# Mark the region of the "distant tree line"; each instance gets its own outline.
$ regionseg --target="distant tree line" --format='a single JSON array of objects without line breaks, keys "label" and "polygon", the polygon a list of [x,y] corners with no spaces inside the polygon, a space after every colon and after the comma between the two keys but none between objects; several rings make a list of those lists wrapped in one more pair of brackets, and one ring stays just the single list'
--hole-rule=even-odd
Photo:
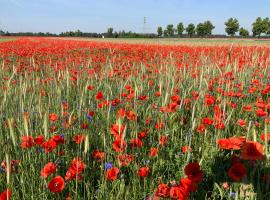
[{"label": "distant tree line", "polygon": [[15,33],[5,32],[1,30],[0,31],[0,36],[23,36],[50,37],[83,37],[100,38],[104,37],[115,38],[153,38],[157,37],[157,34],[149,33],[145,34],[141,33],[137,33],[130,31],[129,32],[121,31],[115,32],[117,31],[113,31],[113,28],[108,28],[108,31],[104,33],[99,33],[83,32],[79,30],[75,31],[71,31],[63,32],[59,34],[55,34],[47,32],[47,33],[40,32],[36,33],[30,32],[21,32]]},{"label": "distant tree line", "polygon": [[[192,23],[189,24],[185,27],[183,23],[181,22],[176,25],[176,27],[172,24],[167,24],[166,28],[160,27],[157,28],[157,34],[152,33],[148,34],[138,33],[130,31],[129,32],[121,31],[116,31],[110,26],[105,33],[99,33],[83,32],[79,30],[75,31],[70,31],[64,32],[57,34],[46,32],[47,33],[40,32],[36,33],[30,32],[25,32],[11,33],[0,30],[0,36],[31,36],[54,37],[84,37],[101,38],[105,37],[112,38],[145,38],[168,37],[226,37],[226,35],[213,35],[212,33],[215,28],[211,21],[207,20],[196,25]],[[235,37],[238,32],[240,37],[270,37],[270,21],[268,17],[264,18],[258,17],[252,25],[252,35],[250,35],[249,31],[243,27],[240,27],[239,21],[235,18],[230,18],[224,23],[225,27],[225,31],[228,36]]]},{"label": "distant tree line", "polygon": [[[192,23],[188,24],[185,28],[183,23],[181,21],[174,29],[174,25],[172,24],[167,25],[167,26],[163,31],[163,28],[159,26],[157,29],[157,33],[158,37],[182,37],[185,35],[184,34],[190,37],[207,37],[212,36],[212,31],[213,31],[215,27],[212,23],[211,21],[207,20],[207,21],[197,24],[196,26]],[[265,38],[270,36],[270,22],[269,18],[264,18],[258,17],[254,23],[252,25],[252,29],[253,37],[257,37],[260,38],[263,34]],[[230,18],[224,23],[225,27],[225,32],[226,32],[228,36],[233,37],[239,32],[239,36],[244,37],[250,37],[249,31],[246,29],[242,27],[240,29],[239,21],[235,18]]]}]

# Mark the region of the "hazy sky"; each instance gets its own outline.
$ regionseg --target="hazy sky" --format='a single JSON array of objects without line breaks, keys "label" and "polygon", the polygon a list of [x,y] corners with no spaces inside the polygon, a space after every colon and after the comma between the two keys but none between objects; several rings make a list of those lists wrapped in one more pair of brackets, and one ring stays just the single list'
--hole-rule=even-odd
[{"label": "hazy sky", "polygon": [[270,17],[270,0],[0,0],[0,29],[11,32],[24,32],[28,31],[35,32],[46,32],[59,33],[64,31],[81,29],[80,30],[86,32],[106,32],[108,27],[112,27],[117,31],[121,30],[143,32],[144,16],[146,17],[146,32],[155,32],[158,26],[165,26],[171,23],[175,25],[179,22],[184,22],[185,25],[192,22],[196,24],[206,20],[211,20],[216,27],[213,33],[224,34],[224,22],[230,17],[235,17],[239,19],[240,25],[250,30],[252,22],[259,16],[264,17]]}]

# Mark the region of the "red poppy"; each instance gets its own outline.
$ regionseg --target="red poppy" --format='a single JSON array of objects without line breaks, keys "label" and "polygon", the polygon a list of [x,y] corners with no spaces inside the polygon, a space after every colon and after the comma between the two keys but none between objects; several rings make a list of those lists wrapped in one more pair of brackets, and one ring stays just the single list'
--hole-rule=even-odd
[{"label": "red poppy", "polygon": [[232,138],[224,139],[220,139],[218,140],[218,144],[220,149],[233,150],[239,150],[244,142],[246,141],[246,138],[244,137],[230,137]]},{"label": "red poppy", "polygon": [[61,176],[57,176],[55,177],[48,183],[48,187],[50,191],[55,193],[59,193],[63,190],[65,186],[65,182],[63,178]]},{"label": "red poppy", "polygon": [[125,113],[127,114],[126,115],[127,119],[132,120],[130,121],[135,121],[137,116],[136,117],[136,113],[133,111],[129,111]]},{"label": "red poppy", "polygon": [[121,108],[118,110],[118,117],[123,118],[125,117],[126,113],[125,109]]},{"label": "red poppy", "polygon": [[126,142],[120,138],[118,139],[117,139],[113,142],[112,143],[112,148],[117,152],[123,152],[125,150],[126,146]]},{"label": "red poppy", "polygon": [[190,163],[185,167],[184,171],[188,178],[192,181],[198,183],[202,181],[202,176],[203,174],[200,168],[200,165],[197,163]]},{"label": "red poppy", "polygon": [[52,139],[48,140],[48,141],[43,143],[42,146],[44,148],[46,153],[50,153],[51,152],[57,147],[57,143]]},{"label": "red poppy", "polygon": [[230,168],[228,171],[228,175],[232,180],[237,181],[241,181],[244,176],[246,176],[247,172],[245,166],[241,163],[234,163]]},{"label": "red poppy", "polygon": [[263,141],[270,141],[270,133],[263,133],[260,135],[260,139]]},{"label": "red poppy", "polygon": [[264,109],[257,109],[256,111],[256,115],[259,117],[266,117],[268,114],[268,112],[263,110]]},{"label": "red poppy", "polygon": [[261,143],[250,141],[243,143],[241,150],[241,155],[240,155],[242,159],[247,160],[262,160],[263,158],[263,145],[259,144]]},{"label": "red poppy", "polygon": [[102,92],[100,90],[96,95],[96,99],[98,100],[102,100],[103,98],[104,97]]},{"label": "red poppy", "polygon": [[52,122],[54,122],[58,120],[58,116],[54,113],[51,113],[49,116],[49,120]]},{"label": "red poppy", "polygon": [[117,179],[118,174],[120,171],[117,167],[113,167],[107,171],[106,174],[106,179],[110,181],[113,181]]},{"label": "red poppy", "polygon": [[139,133],[138,134],[138,138],[142,139],[146,137],[147,135],[147,131],[143,131]]},{"label": "red poppy", "polygon": [[37,145],[42,145],[45,141],[45,137],[42,135],[37,136],[34,140],[34,143]]},{"label": "red poppy", "polygon": [[181,149],[182,152],[185,153],[193,151],[191,150],[193,149],[189,146],[183,146]]},{"label": "red poppy", "polygon": [[8,189],[6,190],[1,193],[0,194],[0,200],[9,200],[12,194],[11,190]]},{"label": "red poppy", "polygon": [[188,194],[189,196],[188,189],[187,191],[184,187],[180,186],[175,186],[176,187],[172,187],[170,190],[170,198],[174,199],[185,200],[188,198]]},{"label": "red poppy", "polygon": [[81,180],[82,178],[81,174],[84,170],[86,167],[85,163],[80,159],[82,158],[76,157],[78,158],[74,158],[67,172],[66,173],[65,180],[70,180],[74,179]]},{"label": "red poppy", "polygon": [[159,144],[162,146],[166,145],[168,142],[168,136],[164,135],[161,135],[159,139]]},{"label": "red poppy", "polygon": [[45,178],[46,178],[51,174],[56,172],[56,165],[52,162],[50,162],[46,164],[41,171],[41,176]]},{"label": "red poppy", "polygon": [[143,146],[143,143],[141,139],[137,138],[132,138],[130,141],[130,143],[131,147],[135,148],[139,148]]},{"label": "red poppy", "polygon": [[137,171],[139,172],[137,172],[140,177],[144,177],[143,178],[148,176],[149,172],[150,171],[148,167],[142,167]]},{"label": "red poppy", "polygon": [[155,191],[155,195],[161,197],[165,198],[169,196],[170,192],[170,187],[166,184],[162,183],[158,185],[158,188],[156,192]]},{"label": "red poppy", "polygon": [[158,149],[153,147],[154,148],[150,148],[149,156],[153,157],[157,156],[158,152]]},{"label": "red poppy", "polygon": [[126,166],[131,162],[134,160],[134,156],[131,154],[121,154],[123,155],[118,155],[117,158],[119,162],[120,166]]},{"label": "red poppy", "polygon": [[106,154],[102,151],[98,150],[94,150],[92,153],[92,157],[96,159],[100,162],[104,159],[105,155]]},{"label": "red poppy", "polygon": [[125,127],[124,125],[112,124],[110,130],[111,134],[116,138],[121,138],[122,136],[123,130],[124,132]]},{"label": "red poppy", "polygon": [[207,125],[212,125],[213,124],[213,120],[209,118],[203,118],[202,120],[202,124]]},{"label": "red poppy", "polygon": [[214,104],[215,100],[215,98],[210,95],[206,94],[208,95],[205,95],[204,101],[205,101],[206,106],[210,106],[210,105]]},{"label": "red poppy", "polygon": [[204,133],[205,132],[205,128],[204,124],[200,124],[197,128],[196,131],[199,133]]},{"label": "red poppy", "polygon": [[34,140],[32,136],[22,136],[22,141],[21,145],[22,149],[31,148],[33,145],[34,147]]},{"label": "red poppy", "polygon": [[239,119],[237,123],[240,127],[245,127],[246,125],[246,121],[241,119]]},{"label": "red poppy", "polygon": [[76,134],[73,138],[73,141],[77,144],[78,144],[82,143],[85,139],[85,135],[79,134],[77,136]]}]

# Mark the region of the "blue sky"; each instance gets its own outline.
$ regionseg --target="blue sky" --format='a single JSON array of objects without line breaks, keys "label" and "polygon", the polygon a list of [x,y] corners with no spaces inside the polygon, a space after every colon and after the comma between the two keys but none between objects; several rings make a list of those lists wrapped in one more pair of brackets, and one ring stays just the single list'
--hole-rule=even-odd
[{"label": "blue sky", "polygon": [[270,0],[132,0],[39,0],[0,0],[0,29],[7,30],[11,32],[23,32],[27,31],[38,32],[48,32],[59,33],[64,31],[81,29],[80,30],[86,32],[106,32],[108,27],[112,27],[117,31],[121,30],[143,32],[143,23],[144,15],[146,18],[146,32],[155,32],[158,26],[166,27],[166,25],[171,23],[175,25],[179,22],[184,22],[185,25],[192,22],[196,24],[210,19],[216,27],[213,33],[224,34],[224,22],[230,17],[235,17],[239,19],[240,25],[251,30],[251,24],[258,16],[265,17],[270,17]]}]

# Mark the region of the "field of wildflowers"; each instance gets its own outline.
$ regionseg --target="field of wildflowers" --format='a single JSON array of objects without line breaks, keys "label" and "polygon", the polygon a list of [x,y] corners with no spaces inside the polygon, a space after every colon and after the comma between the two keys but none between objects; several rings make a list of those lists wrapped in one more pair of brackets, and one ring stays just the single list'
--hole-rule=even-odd
[{"label": "field of wildflowers", "polygon": [[0,43],[0,76],[1,80],[0,107],[0,200],[13,199],[42,200],[61,199],[120,199],[153,199],[270,199],[270,169],[268,140],[270,140],[270,48],[266,46],[192,46],[137,44],[104,42],[37,38],[32,37],[13,40]]}]

